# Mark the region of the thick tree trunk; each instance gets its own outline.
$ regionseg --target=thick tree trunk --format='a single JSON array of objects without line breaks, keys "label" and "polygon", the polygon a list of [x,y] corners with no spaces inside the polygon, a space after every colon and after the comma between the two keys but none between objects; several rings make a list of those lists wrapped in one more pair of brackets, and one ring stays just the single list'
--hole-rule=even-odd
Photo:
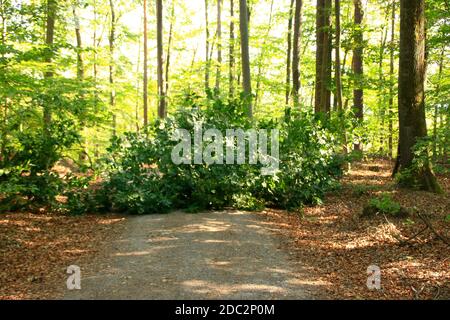
[{"label": "thick tree trunk", "polygon": [[240,21],[241,49],[243,88],[245,102],[245,106],[247,109],[248,116],[251,118],[253,117],[252,102],[252,96],[251,75],[250,68],[249,45],[249,32],[248,26],[249,20],[248,9],[246,0],[240,0]]},{"label": "thick tree trunk", "polygon": [[293,49],[293,63],[292,67],[293,77],[293,88],[294,106],[297,110],[300,106],[300,100],[299,95],[300,85],[300,39],[301,35],[302,15],[302,0],[296,0],[294,18],[294,26]]},{"label": "thick tree trunk", "polygon": [[162,13],[163,9],[162,0],[157,0],[156,3],[157,27],[157,67],[158,89],[158,115],[160,119],[166,118],[166,113],[165,96],[164,90],[163,67],[163,22]]},{"label": "thick tree trunk", "polygon": [[144,49],[143,74],[143,103],[144,123],[144,127],[148,127],[148,13],[147,0],[144,0],[143,4],[144,18],[143,24],[144,34],[143,45]]},{"label": "thick tree trunk", "polygon": [[331,0],[317,0],[316,25],[316,70],[315,93],[315,113],[329,113],[331,106],[331,93],[329,89],[329,85],[331,78],[331,39],[330,34],[331,30]]},{"label": "thick tree trunk", "polygon": [[[422,154],[417,156],[413,151],[417,141],[427,136],[427,131],[425,113],[425,93],[424,86],[426,69],[425,52],[425,0],[400,0],[401,6],[400,11],[401,15],[399,81],[399,126],[400,130],[399,149],[399,170],[402,174],[401,185],[405,187],[418,187],[424,190],[437,192],[441,190],[430,168],[428,160],[428,153],[425,149]],[[420,167],[413,162],[418,156],[422,159]]]},{"label": "thick tree trunk", "polygon": [[229,51],[229,95],[230,99],[233,98],[234,94],[234,88],[235,68],[235,52],[234,54],[235,46],[235,34],[234,11],[234,0],[230,0],[230,28]]},{"label": "thick tree trunk", "polygon": [[292,54],[292,41],[293,19],[293,15],[295,0],[291,0],[289,12],[288,26],[287,45],[287,52],[286,85],[286,91],[285,98],[286,110],[285,114],[287,120],[290,116],[290,107],[289,105],[291,93],[291,76]]},{"label": "thick tree trunk", "polygon": [[[355,77],[355,81],[353,95],[353,100],[355,115],[356,120],[360,123],[364,122],[363,91],[363,34],[362,25],[363,15],[362,4],[361,0],[354,0],[354,22],[356,30],[355,33],[353,55],[353,61],[352,65],[353,71]],[[362,151],[362,146],[360,142],[354,144],[354,151]]]}]

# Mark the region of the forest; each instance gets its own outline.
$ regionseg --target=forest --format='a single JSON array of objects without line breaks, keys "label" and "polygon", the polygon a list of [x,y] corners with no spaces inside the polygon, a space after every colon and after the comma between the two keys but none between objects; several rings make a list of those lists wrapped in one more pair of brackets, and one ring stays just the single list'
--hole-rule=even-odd
[{"label": "forest", "polygon": [[[286,289],[286,294],[273,297],[359,299],[450,299],[449,247],[450,243],[450,161],[448,155],[450,132],[450,1],[446,0],[69,0],[0,0],[0,299],[54,298],[65,276],[60,269],[77,263],[88,265],[122,234],[137,237],[161,223],[181,223],[180,228],[197,225],[222,237],[222,227],[242,234],[243,244],[290,239],[285,252],[296,252],[297,260],[311,267],[308,278],[326,283]],[[382,268],[382,289],[366,288],[367,268],[374,265]],[[259,240],[248,222],[270,225],[279,231]],[[190,160],[173,161],[181,142],[191,141],[191,136],[205,141],[182,149]],[[233,297],[236,288],[223,289],[227,279],[214,278],[219,298]],[[161,297],[180,298],[170,286],[156,289]],[[215,246],[189,249],[214,259]],[[158,230],[181,240],[178,229],[160,225]],[[231,131],[238,134],[245,131],[260,135],[240,138],[227,135]],[[266,298],[264,289],[249,290],[253,298]],[[277,164],[277,170],[267,175],[261,174],[267,164]],[[178,247],[207,236],[203,233],[181,242]],[[224,150],[234,155],[240,146],[245,149],[235,162]],[[90,288],[82,298],[100,297]],[[252,154],[253,143],[266,143]],[[270,275],[254,273],[271,284]],[[234,262],[244,257],[230,256],[227,264]],[[135,298],[141,289],[130,286]],[[154,265],[151,273],[165,273]],[[258,270],[271,267],[269,259]],[[93,288],[103,287],[104,283],[92,283]],[[206,298],[194,290],[194,298]],[[289,267],[293,274],[300,273],[295,267]],[[99,295],[104,299],[123,297]],[[183,292],[190,298],[188,286]]]}]

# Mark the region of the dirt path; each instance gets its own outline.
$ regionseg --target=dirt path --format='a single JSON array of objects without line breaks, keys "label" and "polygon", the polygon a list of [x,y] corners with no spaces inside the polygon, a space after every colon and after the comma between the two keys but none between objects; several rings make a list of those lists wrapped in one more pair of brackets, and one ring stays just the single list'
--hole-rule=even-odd
[{"label": "dirt path", "polygon": [[275,226],[270,224],[261,215],[239,212],[219,212],[215,213],[190,214],[176,213],[165,215],[154,215],[129,218],[121,236],[109,246],[106,254],[90,265],[80,265],[82,272],[82,290],[68,292],[64,299],[313,299],[316,284],[307,279],[308,272],[291,259],[288,251],[283,248],[283,238],[273,233]]}]

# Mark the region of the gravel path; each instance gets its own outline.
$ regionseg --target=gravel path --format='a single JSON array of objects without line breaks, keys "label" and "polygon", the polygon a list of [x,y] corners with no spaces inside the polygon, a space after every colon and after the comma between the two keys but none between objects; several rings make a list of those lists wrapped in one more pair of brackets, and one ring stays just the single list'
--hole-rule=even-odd
[{"label": "gravel path", "polygon": [[266,221],[261,215],[242,212],[214,212],[197,214],[174,213],[167,215],[154,215],[134,217],[127,219],[124,231],[119,238],[110,244],[104,256],[94,259],[95,263],[81,267],[82,271],[82,290],[68,291],[64,299],[240,299],[312,299],[315,284],[307,280],[306,270],[291,259],[289,251],[283,248],[283,237],[272,232],[276,227]]}]

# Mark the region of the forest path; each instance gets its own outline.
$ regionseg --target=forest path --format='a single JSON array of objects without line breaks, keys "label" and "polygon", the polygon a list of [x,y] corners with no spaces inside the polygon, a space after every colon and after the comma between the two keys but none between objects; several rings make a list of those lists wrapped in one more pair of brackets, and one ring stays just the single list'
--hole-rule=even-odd
[{"label": "forest path", "polygon": [[81,290],[67,291],[64,299],[233,299],[312,299],[316,283],[308,280],[306,269],[291,258],[290,254],[283,244],[285,236],[273,234],[277,227],[264,219],[263,215],[236,211],[225,211],[196,214],[174,213],[166,215],[155,215],[131,217],[126,220],[123,233],[109,245],[105,254],[88,265],[80,265],[82,272]]}]

